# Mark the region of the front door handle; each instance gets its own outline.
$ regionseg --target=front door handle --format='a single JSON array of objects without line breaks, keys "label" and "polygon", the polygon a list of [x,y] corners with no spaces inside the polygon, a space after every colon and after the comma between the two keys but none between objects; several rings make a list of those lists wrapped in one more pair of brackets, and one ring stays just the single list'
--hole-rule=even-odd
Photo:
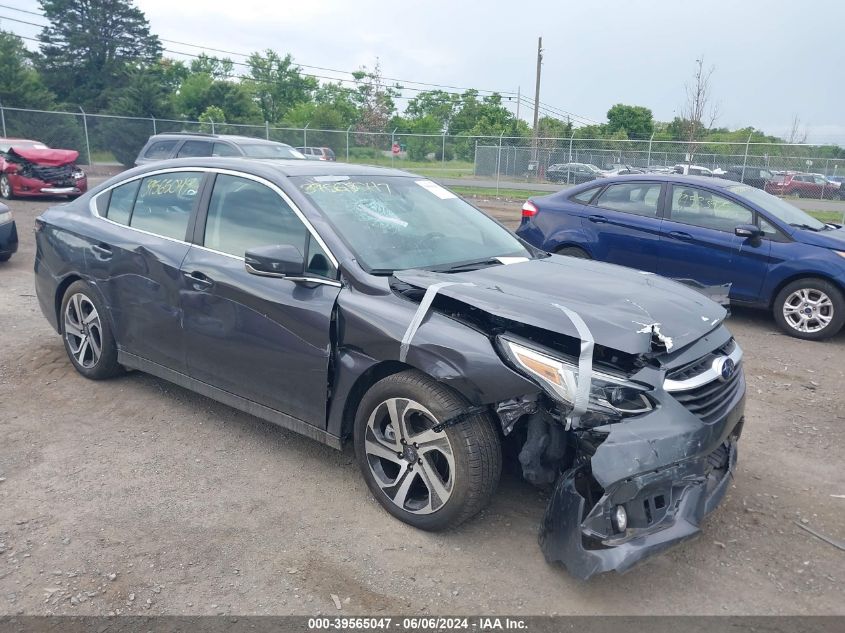
[{"label": "front door handle", "polygon": [[689,233],[678,231],[671,231],[668,235],[676,239],[684,241],[690,241],[694,238]]},{"label": "front door handle", "polygon": [[106,244],[101,243],[99,244],[94,244],[91,249],[100,256],[100,259],[110,259],[113,255],[111,247]]},{"label": "front door handle", "polygon": [[592,215],[587,218],[592,222],[597,223],[605,223],[608,221],[606,217],[601,215]]},{"label": "front door handle", "polygon": [[195,271],[188,273],[183,273],[195,291],[205,291],[213,285],[213,280],[203,273],[199,271]]}]

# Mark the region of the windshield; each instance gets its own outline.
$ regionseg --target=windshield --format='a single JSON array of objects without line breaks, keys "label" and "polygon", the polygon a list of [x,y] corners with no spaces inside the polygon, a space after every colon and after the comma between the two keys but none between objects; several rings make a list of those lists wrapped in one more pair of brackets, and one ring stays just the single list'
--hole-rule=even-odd
[{"label": "windshield", "polygon": [[515,236],[480,211],[432,181],[414,177],[372,175],[368,176],[327,176],[291,177],[294,183],[324,215],[367,271],[383,274],[397,270],[415,268],[446,268],[470,262],[480,262],[497,257],[529,257],[533,256]]},{"label": "windshield", "polygon": [[726,188],[733,193],[739,195],[756,204],[776,218],[786,224],[817,231],[826,229],[826,225],[793,205],[781,199],[762,190],[745,185],[737,185]]},{"label": "windshield", "polygon": [[299,159],[305,159],[304,155],[291,147],[279,144],[278,145],[267,143],[262,144],[251,144],[239,145],[246,157],[259,158],[290,159],[290,158]]}]

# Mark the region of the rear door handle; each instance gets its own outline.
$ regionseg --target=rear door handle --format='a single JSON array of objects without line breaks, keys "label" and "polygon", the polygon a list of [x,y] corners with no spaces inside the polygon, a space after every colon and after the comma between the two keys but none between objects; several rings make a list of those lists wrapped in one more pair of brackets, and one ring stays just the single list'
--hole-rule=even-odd
[{"label": "rear door handle", "polygon": [[605,223],[608,221],[606,217],[601,215],[592,215],[587,218],[592,222],[597,223]]},{"label": "rear door handle", "polygon": [[186,278],[187,278],[195,291],[202,291],[208,289],[213,285],[213,280],[203,273],[198,271],[194,271],[190,273],[184,273]]},{"label": "rear door handle", "polygon": [[689,241],[693,239],[689,233],[678,231],[671,231],[668,235],[676,239],[684,241]]},{"label": "rear door handle", "polygon": [[111,258],[113,254],[111,248],[106,244],[94,244],[91,249],[96,253],[103,259],[107,259]]}]

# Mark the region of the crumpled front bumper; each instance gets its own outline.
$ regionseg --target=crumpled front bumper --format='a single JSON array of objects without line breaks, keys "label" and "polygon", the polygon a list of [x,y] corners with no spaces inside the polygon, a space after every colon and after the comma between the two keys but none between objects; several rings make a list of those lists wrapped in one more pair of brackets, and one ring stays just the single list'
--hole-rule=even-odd
[{"label": "crumpled front bumper", "polygon": [[[561,562],[572,575],[585,580],[597,573],[612,571],[623,573],[642,560],[697,535],[704,517],[720,503],[728,488],[737,458],[737,441],[741,433],[744,411],[744,383],[742,393],[725,417],[713,424],[703,424],[681,408],[666,407],[655,422],[641,429],[615,429],[611,426],[607,437],[590,460],[583,460],[558,478],[541,526],[540,545],[548,562]],[[623,534],[615,530],[612,517],[617,505],[625,506],[629,525]]]}]

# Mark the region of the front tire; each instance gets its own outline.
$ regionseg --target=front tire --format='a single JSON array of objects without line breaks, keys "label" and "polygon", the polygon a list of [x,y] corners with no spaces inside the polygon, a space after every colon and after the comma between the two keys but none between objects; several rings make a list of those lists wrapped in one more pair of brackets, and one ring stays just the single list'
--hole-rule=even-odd
[{"label": "front tire", "polygon": [[117,363],[117,348],[110,327],[104,306],[90,286],[82,281],[76,281],[69,286],[64,295],[61,306],[60,319],[62,338],[69,358],[77,371],[88,379],[99,380],[113,377],[123,372],[123,368]]},{"label": "front tire", "polygon": [[11,200],[14,196],[11,185],[7,175],[3,174],[0,177],[0,196],[4,199]]},{"label": "front tire", "polygon": [[821,340],[836,335],[845,323],[845,300],[841,291],[828,281],[815,278],[808,278],[794,281],[784,287],[777,296],[773,305],[774,318],[780,327],[789,335],[806,340]]},{"label": "front tire", "polygon": [[379,503],[393,516],[419,529],[435,531],[457,526],[479,512],[489,501],[498,483],[501,470],[501,446],[493,422],[486,413],[474,414],[439,431],[432,428],[467,411],[467,405],[458,395],[421,372],[410,370],[386,377],[374,385],[364,396],[357,410],[354,431],[354,442],[357,462],[368,487]]}]

